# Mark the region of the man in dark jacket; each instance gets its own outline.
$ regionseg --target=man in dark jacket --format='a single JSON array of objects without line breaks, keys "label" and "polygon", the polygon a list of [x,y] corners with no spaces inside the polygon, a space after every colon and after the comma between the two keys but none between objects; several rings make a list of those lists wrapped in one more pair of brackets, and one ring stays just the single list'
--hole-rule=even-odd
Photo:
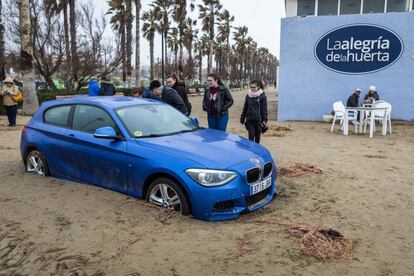
[{"label": "man in dark jacket", "polygon": [[101,90],[99,95],[102,96],[111,96],[115,95],[116,91],[115,87],[113,83],[108,76],[104,76],[106,77],[102,77],[101,84]]},{"label": "man in dark jacket", "polygon": [[188,112],[188,116],[191,114],[192,106],[188,99],[187,93],[185,88],[185,84],[181,82],[178,81],[178,78],[173,75],[174,76],[170,76],[167,80],[167,85],[171,88],[177,91],[186,106]]},{"label": "man in dark jacket", "polygon": [[380,100],[380,98],[377,91],[375,86],[369,86],[369,90],[367,94],[365,95],[364,100],[365,102],[374,103],[372,102],[376,101]]},{"label": "man in dark jacket", "polygon": [[353,94],[348,98],[347,103],[347,107],[358,107],[359,105],[359,98],[361,93],[361,89],[357,88]]},{"label": "man in dark jacket", "polygon": [[[182,99],[178,93],[178,92],[171,88],[162,86],[160,82],[157,80],[153,80],[150,84],[149,89],[153,95],[160,98],[163,102],[167,103],[175,108],[181,112],[185,115],[188,115],[188,111]],[[149,97],[152,98],[154,97]]]}]

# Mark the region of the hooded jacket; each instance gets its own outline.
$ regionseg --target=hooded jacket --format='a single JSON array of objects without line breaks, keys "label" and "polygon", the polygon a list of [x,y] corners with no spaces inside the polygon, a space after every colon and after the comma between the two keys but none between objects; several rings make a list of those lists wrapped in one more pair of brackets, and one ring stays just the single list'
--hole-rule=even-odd
[{"label": "hooded jacket", "polygon": [[[219,91],[217,96],[217,100],[215,102],[215,106],[218,113],[218,116],[220,116],[224,113],[228,112],[228,109],[232,106],[234,102],[231,94],[227,87],[223,86],[224,85],[219,85]],[[211,112],[210,109],[210,97],[211,99],[210,87],[207,87],[205,91],[202,107],[205,112],[206,110],[209,116]]]},{"label": "hooded jacket", "polygon": [[90,80],[89,83],[88,88],[88,92],[89,96],[98,96],[100,92],[100,88],[99,85],[96,80]]},{"label": "hooded jacket", "polygon": [[188,112],[188,116],[190,115],[192,108],[192,106],[188,99],[187,93],[185,87],[185,85],[181,83],[176,82],[171,88],[177,91],[180,96],[182,99],[186,107]]},{"label": "hooded jacket", "polygon": [[105,96],[113,96],[116,92],[115,87],[113,83],[114,82],[108,81],[101,81],[101,85],[100,94],[98,95]]}]

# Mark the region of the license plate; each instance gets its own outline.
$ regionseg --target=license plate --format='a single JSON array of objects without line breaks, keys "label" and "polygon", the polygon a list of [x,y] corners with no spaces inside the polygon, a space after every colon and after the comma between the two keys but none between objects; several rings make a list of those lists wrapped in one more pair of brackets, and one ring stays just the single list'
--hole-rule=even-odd
[{"label": "license plate", "polygon": [[250,187],[250,195],[253,195],[262,191],[271,186],[271,177],[268,178],[264,180],[259,183],[255,184]]}]

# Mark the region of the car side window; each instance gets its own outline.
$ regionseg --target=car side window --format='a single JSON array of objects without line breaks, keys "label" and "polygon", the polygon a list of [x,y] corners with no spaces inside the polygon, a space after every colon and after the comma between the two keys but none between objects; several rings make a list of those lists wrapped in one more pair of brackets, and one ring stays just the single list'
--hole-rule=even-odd
[{"label": "car side window", "polygon": [[68,119],[71,107],[73,107],[70,105],[67,105],[63,106],[59,106],[48,109],[44,114],[44,122],[63,126],[67,126],[68,124]]},{"label": "car side window", "polygon": [[94,133],[98,128],[105,127],[110,127],[114,128],[118,133],[117,126],[107,112],[102,109],[98,107],[87,105],[77,105],[74,112],[73,117],[72,129],[76,130],[90,133]]}]

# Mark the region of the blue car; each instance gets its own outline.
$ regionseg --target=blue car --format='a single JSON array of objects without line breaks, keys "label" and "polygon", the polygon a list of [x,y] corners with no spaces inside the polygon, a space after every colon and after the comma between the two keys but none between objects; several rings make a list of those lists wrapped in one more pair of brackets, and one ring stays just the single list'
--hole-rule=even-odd
[{"label": "blue car", "polygon": [[276,192],[276,166],[270,153],[266,148],[239,136],[216,130],[199,127],[198,122],[185,116],[174,108],[160,101],[127,97],[95,97],[81,96],[73,98],[44,102],[22,131],[20,150],[27,172],[96,185],[136,197],[165,208],[173,209],[184,215],[192,214],[195,218],[212,221],[238,218],[241,213],[255,210],[267,204]]}]

